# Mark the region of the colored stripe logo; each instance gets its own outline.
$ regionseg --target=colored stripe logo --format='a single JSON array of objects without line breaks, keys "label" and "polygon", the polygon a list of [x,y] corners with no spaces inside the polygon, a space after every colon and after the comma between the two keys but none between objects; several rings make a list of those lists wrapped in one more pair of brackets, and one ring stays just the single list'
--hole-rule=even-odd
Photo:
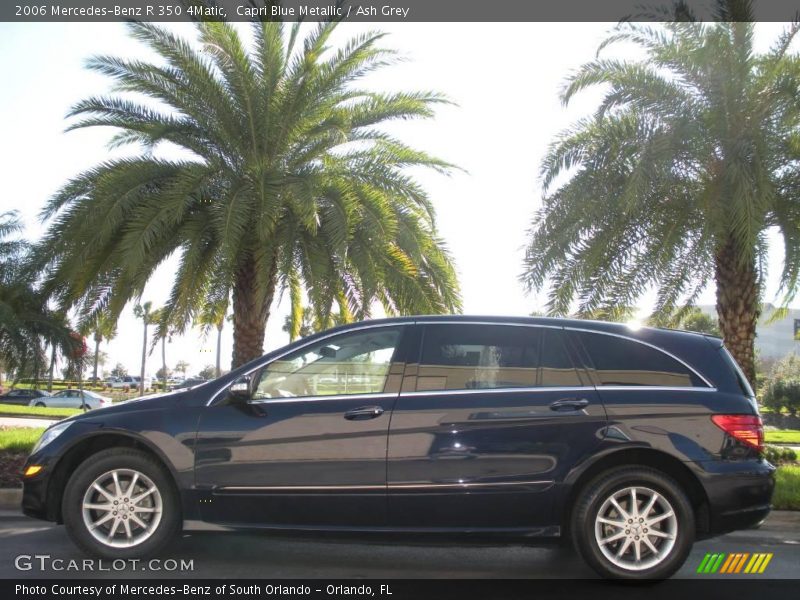
[{"label": "colored stripe logo", "polygon": [[737,574],[741,573],[748,574],[758,574],[763,573],[766,569],[773,556],[773,553],[706,553],[696,571],[699,574]]}]

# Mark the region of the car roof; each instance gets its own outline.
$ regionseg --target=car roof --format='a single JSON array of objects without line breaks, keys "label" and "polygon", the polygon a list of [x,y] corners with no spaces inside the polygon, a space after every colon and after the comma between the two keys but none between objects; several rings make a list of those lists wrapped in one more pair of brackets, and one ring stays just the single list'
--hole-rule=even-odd
[{"label": "car roof", "polygon": [[345,331],[349,329],[373,325],[382,325],[420,323],[436,323],[509,324],[532,325],[566,328],[612,333],[629,337],[638,337],[637,332],[645,332],[710,337],[714,337],[702,333],[645,326],[633,326],[628,323],[624,323],[562,317],[532,317],[488,315],[454,315],[421,315],[372,319],[344,325],[332,328],[319,333],[326,334],[337,331]]}]

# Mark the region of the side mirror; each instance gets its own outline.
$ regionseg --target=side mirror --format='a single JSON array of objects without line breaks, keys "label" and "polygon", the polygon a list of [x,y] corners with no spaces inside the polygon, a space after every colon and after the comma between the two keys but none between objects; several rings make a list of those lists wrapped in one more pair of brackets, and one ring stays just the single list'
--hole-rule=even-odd
[{"label": "side mirror", "polygon": [[245,402],[250,400],[251,396],[251,380],[249,376],[242,376],[234,381],[228,389],[228,395],[235,400]]},{"label": "side mirror", "polygon": [[336,358],[337,354],[337,349],[333,347],[329,346],[324,346],[317,351],[321,357],[326,358]]}]

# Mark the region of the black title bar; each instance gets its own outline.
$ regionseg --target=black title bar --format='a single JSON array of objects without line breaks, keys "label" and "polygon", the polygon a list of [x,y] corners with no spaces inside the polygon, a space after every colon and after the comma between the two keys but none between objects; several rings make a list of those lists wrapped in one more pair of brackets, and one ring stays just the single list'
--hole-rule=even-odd
[{"label": "black title bar", "polygon": [[622,20],[655,21],[695,19],[705,21],[762,21],[783,22],[795,20],[800,16],[800,0],[755,0],[729,4],[733,8],[726,8],[714,0],[283,0],[152,0],[1,0],[0,5],[0,22],[110,22],[130,20],[168,22],[201,20],[254,21],[265,20],[302,21],[321,21],[333,19],[354,22],[614,22]]},{"label": "black title bar", "polygon": [[174,600],[206,598],[210,600],[372,600],[529,600],[534,599],[583,600],[590,597],[599,600],[672,600],[676,598],[701,597],[705,600],[725,600],[754,597],[787,600],[796,596],[798,580],[744,579],[730,577],[656,582],[615,582],[596,580],[469,580],[448,579],[426,580],[320,580],[316,579],[258,580],[225,580],[197,579],[187,582],[183,580],[73,579],[0,580],[0,593],[5,600],[84,600],[91,597],[100,600]]}]

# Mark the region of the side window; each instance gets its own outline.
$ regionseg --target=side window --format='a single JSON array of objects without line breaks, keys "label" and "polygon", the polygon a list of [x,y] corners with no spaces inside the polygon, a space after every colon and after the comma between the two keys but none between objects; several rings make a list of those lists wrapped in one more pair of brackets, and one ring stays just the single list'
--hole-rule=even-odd
[{"label": "side window", "polygon": [[539,385],[549,387],[581,386],[582,384],[568,353],[564,343],[564,334],[562,330],[544,329],[541,357],[541,368]]},{"label": "side window", "polygon": [[425,328],[421,362],[417,378],[417,391],[489,389],[546,386],[564,386],[581,385],[564,347],[558,331],[549,332],[540,328],[497,325],[430,325]]},{"label": "side window", "polygon": [[259,373],[253,398],[260,399],[333,395],[378,393],[383,392],[392,359],[400,338],[401,327],[381,327],[369,330],[343,334],[303,348],[269,364]]},{"label": "side window", "polygon": [[639,343],[614,336],[581,332],[580,337],[594,366],[600,385],[661,386],[680,387],[703,386],[702,382],[685,366],[661,351]]}]

